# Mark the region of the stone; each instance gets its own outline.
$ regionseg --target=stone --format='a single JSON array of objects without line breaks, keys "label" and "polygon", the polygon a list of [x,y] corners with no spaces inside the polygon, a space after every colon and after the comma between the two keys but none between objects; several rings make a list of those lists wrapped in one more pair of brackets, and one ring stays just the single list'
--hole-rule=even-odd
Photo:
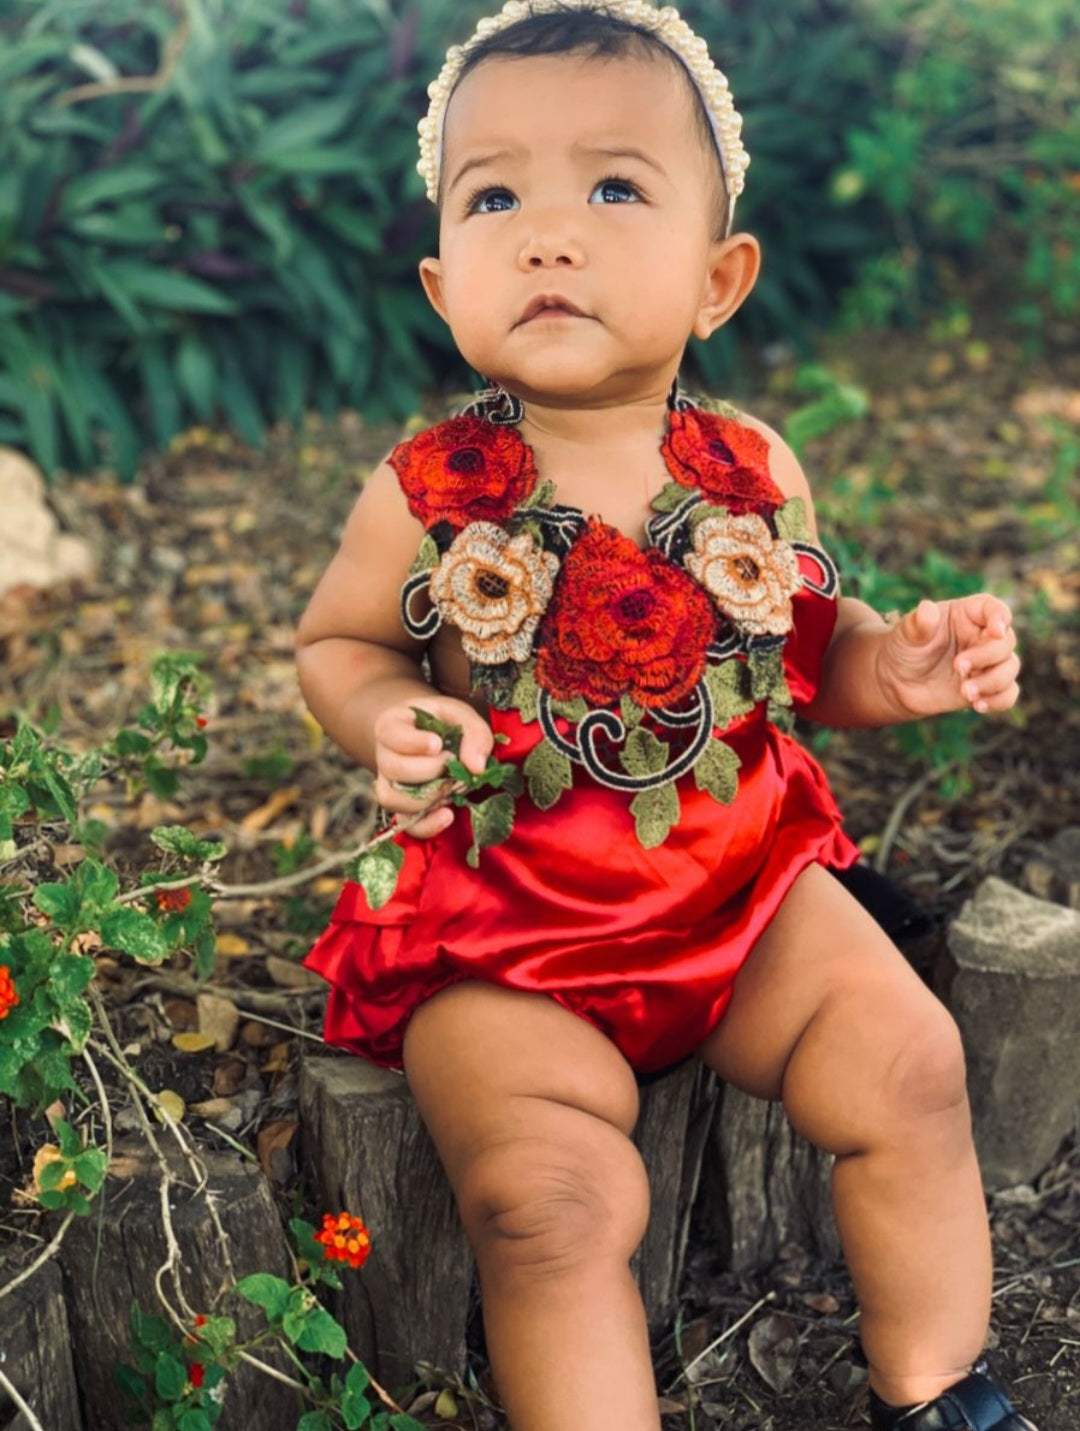
[{"label": "stone", "polygon": [[94,565],[89,545],[79,538],[59,533],[57,520],[46,501],[44,481],[38,468],[17,450],[0,446],[0,512],[4,513],[0,531],[0,597],[18,585],[44,589],[60,582],[88,578]]},{"label": "stone", "polygon": [[957,1020],[965,1048],[976,1145],[985,1184],[990,1190],[1034,1181],[1050,1164],[1061,1142],[1074,1126],[1080,1097],[1080,912],[1034,897],[993,876],[983,881],[949,929],[947,953],[938,972],[937,991]]}]

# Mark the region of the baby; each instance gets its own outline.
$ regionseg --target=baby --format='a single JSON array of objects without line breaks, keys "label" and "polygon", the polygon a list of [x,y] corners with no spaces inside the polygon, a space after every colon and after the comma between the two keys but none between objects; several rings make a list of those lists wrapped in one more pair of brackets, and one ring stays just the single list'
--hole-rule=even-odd
[{"label": "baby", "polygon": [[491,384],[463,414],[400,444],[370,477],[298,630],[298,661],[306,700],[328,734],[375,775],[377,801],[402,824],[371,876],[349,884],[308,962],[332,983],[326,1037],[406,1076],[451,1182],[480,1275],[487,1346],[501,1399],[515,1431],[657,1431],[659,1416],[644,1309],[628,1265],[648,1219],[648,1179],[632,1140],[641,1083],[694,1055],[739,1089],[782,1102],[794,1127],[835,1158],[835,1213],[859,1301],[875,1431],[1031,1431],[981,1361],[991,1298],[990,1244],[955,1024],[835,875],[857,859],[819,767],[789,733],[793,712],[826,724],[876,726],[963,708],[1003,712],[1018,699],[1011,612],[990,594],[921,604],[893,625],[838,591],[836,569],[818,540],[806,478],[783,440],[753,417],[686,399],[676,381],[688,337],[707,338],[734,315],[756,283],[760,247],[731,223],[748,162],[726,81],[676,12],[636,0],[514,0],[448,57],[421,130],[421,171],[439,211],[439,255],[421,262],[421,283],[467,361]]}]

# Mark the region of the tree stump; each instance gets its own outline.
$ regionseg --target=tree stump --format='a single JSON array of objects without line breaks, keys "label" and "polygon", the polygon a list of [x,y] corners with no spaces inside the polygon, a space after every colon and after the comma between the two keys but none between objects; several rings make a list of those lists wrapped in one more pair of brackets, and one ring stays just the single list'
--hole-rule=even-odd
[{"label": "tree stump", "polygon": [[833,1258],[840,1254],[839,1239],[831,1207],[831,1158],[811,1146],[792,1129],[781,1106],[749,1096],[723,1084],[704,1154],[701,1194],[694,1220],[727,1268],[742,1273],[773,1265],[785,1244],[794,1244],[818,1257]]},{"label": "tree stump", "polygon": [[963,908],[949,931],[948,954],[940,973],[939,991],[958,1022],[965,1047],[975,1139],[985,1184],[991,1189],[1032,1181],[1050,1164],[1062,1140],[1074,1128],[1080,1093],[1080,912],[1033,897],[992,876],[984,881]]},{"label": "tree stump", "polygon": [[362,1216],[372,1235],[372,1251],[359,1275],[346,1278],[341,1311],[352,1349],[379,1380],[392,1388],[409,1380],[419,1358],[459,1374],[465,1370],[465,1332],[473,1264],[451,1191],[403,1076],[355,1058],[305,1058],[301,1069],[299,1091],[304,1158],[325,1211],[348,1210]]},{"label": "tree stump", "polygon": [[[55,1262],[47,1262],[0,1304],[0,1362],[5,1374],[47,1431],[84,1431],[72,1358],[62,1274]],[[29,1431],[29,1422],[21,1412],[16,1412],[10,1399],[0,1389],[0,1426],[5,1431]],[[19,1267],[13,1263],[0,1264],[0,1286],[18,1274]]]},{"label": "tree stump", "polygon": [[[356,1058],[306,1058],[300,1076],[300,1104],[305,1162],[327,1210],[346,1208],[362,1215],[371,1230],[373,1250],[359,1278],[348,1280],[343,1317],[355,1351],[380,1379],[404,1382],[421,1359],[461,1376],[465,1367],[466,1327],[475,1268],[448,1183],[403,1077]],[[766,1105],[731,1094],[703,1065],[691,1063],[643,1089],[635,1140],[648,1170],[652,1202],[649,1229],[632,1262],[653,1333],[666,1327],[677,1303],[699,1183],[720,1200],[714,1234],[745,1267],[772,1259],[785,1241],[796,1239],[815,1248],[833,1247],[827,1188],[827,1161],[810,1151]]]},{"label": "tree stump", "polygon": [[[113,1166],[123,1165],[126,1176],[109,1175],[102,1193],[101,1213],[73,1221],[59,1254],[67,1288],[67,1304],[85,1416],[92,1431],[122,1431],[129,1425],[112,1371],[114,1363],[131,1360],[130,1310],[136,1300],[144,1312],[161,1314],[154,1289],[155,1275],[168,1256],[160,1202],[161,1179],[157,1164],[144,1144],[133,1140],[115,1148]],[[236,1279],[257,1271],[291,1276],[280,1217],[261,1171],[231,1155],[209,1152],[201,1154],[209,1176],[206,1190],[195,1190],[191,1169],[163,1136],[162,1144],[175,1179],[170,1204],[174,1229],[180,1248],[182,1285],[195,1312],[210,1312],[219,1293],[233,1280],[207,1205],[211,1197],[224,1231]],[[241,1364],[228,1376],[220,1431],[294,1431],[300,1410],[293,1392],[255,1368]],[[253,1333],[262,1323],[262,1312],[242,1304],[236,1317],[241,1337]]]}]

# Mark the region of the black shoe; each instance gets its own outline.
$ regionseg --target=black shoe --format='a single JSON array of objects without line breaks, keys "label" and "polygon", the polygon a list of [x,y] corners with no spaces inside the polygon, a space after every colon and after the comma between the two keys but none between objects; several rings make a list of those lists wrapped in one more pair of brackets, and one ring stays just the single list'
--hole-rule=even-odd
[{"label": "black shoe", "polygon": [[870,1391],[872,1431],[1037,1431],[1033,1424],[1017,1412],[984,1361],[980,1360],[972,1369],[971,1373],[930,1403],[910,1408],[891,1408]]}]

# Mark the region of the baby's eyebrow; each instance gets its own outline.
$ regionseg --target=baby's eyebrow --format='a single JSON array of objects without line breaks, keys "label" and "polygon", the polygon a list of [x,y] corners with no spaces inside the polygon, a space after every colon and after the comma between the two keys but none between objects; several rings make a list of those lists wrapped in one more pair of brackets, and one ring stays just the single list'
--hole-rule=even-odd
[{"label": "baby's eyebrow", "polygon": [[574,146],[576,151],[585,155],[613,159],[627,158],[636,159],[662,175],[666,172],[661,163],[642,150],[631,146],[616,146],[612,147],[595,145],[587,145],[579,143]]},{"label": "baby's eyebrow", "polygon": [[485,167],[491,164],[513,158],[517,151],[511,148],[501,148],[477,154],[466,160],[458,170],[447,187],[447,195],[451,192],[469,172],[477,168]]}]

